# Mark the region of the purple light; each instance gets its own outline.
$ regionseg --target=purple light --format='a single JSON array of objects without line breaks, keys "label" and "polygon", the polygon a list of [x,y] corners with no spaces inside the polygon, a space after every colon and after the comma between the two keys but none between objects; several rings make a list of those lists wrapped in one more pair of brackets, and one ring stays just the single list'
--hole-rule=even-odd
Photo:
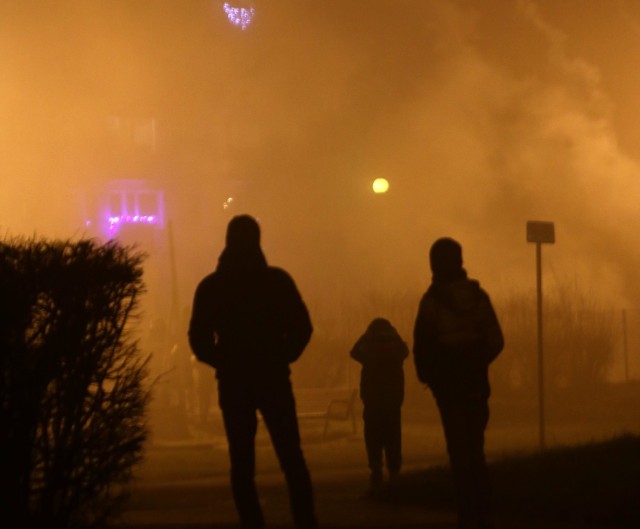
[{"label": "purple light", "polygon": [[223,8],[229,20],[232,24],[236,26],[240,26],[243,31],[249,26],[252,21],[255,14],[255,10],[253,7],[249,9],[243,8],[233,7],[228,3],[224,3]]},{"label": "purple light", "polygon": [[113,216],[108,218],[109,227],[108,229],[110,237],[114,236],[123,224],[157,224],[157,217],[154,215],[124,215],[122,216]]}]

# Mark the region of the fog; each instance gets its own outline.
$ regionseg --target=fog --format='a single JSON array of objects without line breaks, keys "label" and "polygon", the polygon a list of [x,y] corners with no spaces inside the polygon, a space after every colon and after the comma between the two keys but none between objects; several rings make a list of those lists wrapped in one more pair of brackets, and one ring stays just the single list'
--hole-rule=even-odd
[{"label": "fog", "polygon": [[[636,272],[638,257],[640,111],[636,101],[640,79],[634,60],[640,50],[640,8],[633,2],[471,0],[441,1],[328,0],[320,3],[254,0],[255,16],[245,31],[229,23],[219,1],[2,1],[0,8],[0,231],[9,234],[37,234],[62,238],[93,235],[87,221],[97,222],[97,202],[113,180],[143,180],[164,193],[165,219],[172,224],[180,305],[188,305],[197,280],[213,269],[223,244],[225,224],[234,213],[251,213],[260,219],[267,259],[291,272],[310,306],[324,307],[377,290],[419,293],[428,283],[427,248],[439,235],[455,236],[464,246],[466,269],[493,293],[534,287],[534,249],[525,239],[526,220],[554,221],[557,244],[543,248],[545,279],[577,278],[619,307],[634,305],[640,290]],[[144,123],[147,136],[127,140],[119,123]],[[385,195],[373,195],[370,185],[375,177],[387,178],[391,187]]]},{"label": "fog", "polygon": [[[106,236],[108,194],[141,189],[155,193],[164,208],[157,224],[119,232],[125,243],[139,242],[149,255],[144,273],[149,291],[143,309],[149,320],[185,314],[198,281],[215,268],[229,218],[244,212],[259,218],[267,261],[290,271],[308,305],[315,328],[310,348],[293,370],[296,388],[318,385],[305,372],[325,373],[333,358],[343,362],[327,385],[358,385],[359,367],[348,358],[348,350],[374,316],[390,317],[411,346],[409,325],[429,279],[428,248],[437,237],[450,236],[462,242],[466,269],[497,299],[535,289],[535,248],[525,240],[527,220],[554,221],[557,243],[543,246],[544,287],[569,281],[615,310],[638,310],[640,247],[640,67],[640,3],[628,1],[534,0],[228,0],[256,12],[245,30],[230,23],[219,0],[0,0],[0,234],[69,238]],[[549,444],[577,442],[627,430],[637,431],[639,407],[628,403],[637,386],[603,393],[587,389],[588,397],[548,399]],[[445,447],[435,407],[414,375],[408,359],[403,433],[408,465],[445,461]],[[537,395],[506,395],[496,383],[488,442],[490,455],[537,446]],[[335,425],[339,432],[327,442],[318,424],[300,426],[312,470],[343,466],[365,468],[363,443],[354,441],[348,423]],[[192,462],[151,454],[145,470],[154,479],[171,480],[191,470],[194,476],[226,475],[225,447],[218,446]],[[179,402],[153,425],[168,437],[184,435],[200,405],[190,384],[178,398],[171,384],[154,403]],[[631,378],[637,378],[640,337],[630,323]],[[224,435],[219,411],[211,405],[212,421],[194,435]],[[388,193],[375,195],[370,185],[379,176],[390,181]],[[401,299],[409,318],[398,322],[391,301]],[[277,468],[271,451],[260,460],[259,470]],[[349,336],[327,336],[340,322],[346,320]],[[262,426],[258,435],[259,453],[268,445]],[[617,380],[624,379],[620,358],[616,358]],[[317,345],[334,349],[323,357]]]}]

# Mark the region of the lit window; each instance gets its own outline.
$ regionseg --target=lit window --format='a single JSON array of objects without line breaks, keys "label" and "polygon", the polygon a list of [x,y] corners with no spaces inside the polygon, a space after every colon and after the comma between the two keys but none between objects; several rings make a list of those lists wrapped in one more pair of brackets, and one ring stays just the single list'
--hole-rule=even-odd
[{"label": "lit window", "polygon": [[106,231],[110,237],[115,237],[117,233],[124,224],[136,224],[153,225],[162,224],[163,212],[163,195],[161,191],[139,190],[129,190],[127,191],[115,191],[110,193],[108,203],[109,208],[106,219]]}]

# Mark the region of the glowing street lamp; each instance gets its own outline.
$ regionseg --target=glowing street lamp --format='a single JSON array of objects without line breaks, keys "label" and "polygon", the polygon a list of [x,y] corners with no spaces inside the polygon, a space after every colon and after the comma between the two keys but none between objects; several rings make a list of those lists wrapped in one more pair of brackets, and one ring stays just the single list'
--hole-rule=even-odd
[{"label": "glowing street lamp", "polygon": [[389,188],[389,182],[384,178],[376,178],[373,183],[372,186],[373,192],[377,194],[383,194],[387,192]]}]

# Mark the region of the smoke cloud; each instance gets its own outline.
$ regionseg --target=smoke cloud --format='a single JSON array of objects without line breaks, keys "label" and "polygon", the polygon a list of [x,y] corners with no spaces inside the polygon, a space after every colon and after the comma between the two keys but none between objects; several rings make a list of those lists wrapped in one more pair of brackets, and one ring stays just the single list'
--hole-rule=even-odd
[{"label": "smoke cloud", "polygon": [[[523,1],[490,0],[431,2],[390,1],[254,2],[256,17],[244,32],[228,23],[219,1],[124,1],[99,2],[2,2],[0,21],[0,226],[3,232],[68,237],[82,235],[95,198],[111,179],[149,178],[165,191],[167,214],[173,224],[182,304],[188,302],[197,280],[214,267],[230,214],[249,212],[260,218],[268,260],[291,271],[306,298],[323,303],[373,290],[421,292],[429,280],[427,248],[438,236],[449,235],[462,242],[467,270],[493,291],[532,287],[534,279],[534,251],[525,241],[526,220],[555,221],[557,244],[544,247],[545,275],[551,278],[577,277],[617,303],[633,303],[640,293],[635,271],[638,260],[638,161],[632,149],[640,144],[627,94],[636,93],[639,78],[622,74],[636,65],[614,60],[615,42],[610,44],[611,62],[595,53],[601,28],[618,30],[620,49],[638,48],[636,7],[622,1],[608,11],[581,2]],[[122,148],[109,131],[109,120],[117,116],[156,122],[157,140],[149,151]],[[387,178],[391,187],[386,195],[373,195],[370,185],[377,176]],[[581,10],[581,24],[569,13],[572,6]],[[234,197],[233,206],[223,209],[226,198]]]}]

